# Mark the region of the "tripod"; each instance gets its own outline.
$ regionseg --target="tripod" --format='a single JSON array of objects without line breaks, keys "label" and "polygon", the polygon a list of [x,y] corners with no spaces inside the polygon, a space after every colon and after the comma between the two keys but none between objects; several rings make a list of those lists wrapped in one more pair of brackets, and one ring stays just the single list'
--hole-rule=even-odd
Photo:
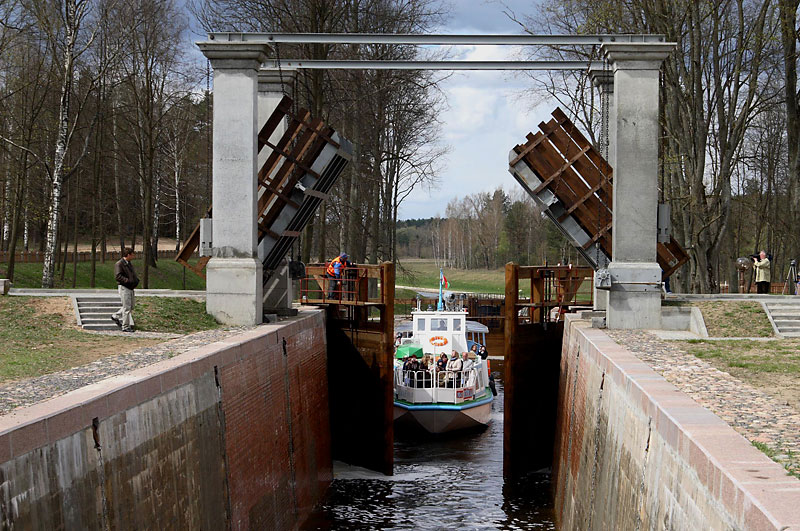
[{"label": "tripod", "polygon": [[[787,273],[787,277],[781,294],[785,295],[790,284],[795,285],[797,282],[797,262],[794,259],[790,261],[789,269]],[[799,292],[795,294],[800,294]]]}]

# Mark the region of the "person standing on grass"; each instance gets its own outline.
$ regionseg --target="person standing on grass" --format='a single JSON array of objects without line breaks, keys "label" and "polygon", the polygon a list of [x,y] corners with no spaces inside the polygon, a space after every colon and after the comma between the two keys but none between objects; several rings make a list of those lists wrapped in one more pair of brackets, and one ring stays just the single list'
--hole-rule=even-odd
[{"label": "person standing on grass", "polygon": [[756,272],[756,277],[757,293],[762,294],[770,294],[770,282],[771,278],[770,273],[770,261],[766,253],[763,249],[759,254],[758,259],[754,256],[752,258]]},{"label": "person standing on grass", "polygon": [[122,257],[115,265],[115,278],[118,284],[118,290],[122,303],[122,307],[110,317],[124,332],[133,332],[134,322],[132,314],[135,302],[134,290],[139,282],[138,278],[131,263],[134,257],[133,249],[129,248],[125,248],[122,253]]}]

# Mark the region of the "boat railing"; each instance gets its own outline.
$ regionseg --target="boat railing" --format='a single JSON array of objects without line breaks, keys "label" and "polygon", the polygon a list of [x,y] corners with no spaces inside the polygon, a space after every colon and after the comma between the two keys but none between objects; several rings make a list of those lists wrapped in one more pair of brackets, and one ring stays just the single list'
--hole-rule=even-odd
[{"label": "boat railing", "polygon": [[483,376],[484,372],[479,368],[475,368],[461,371],[441,370],[435,368],[431,370],[418,370],[414,371],[398,369],[395,370],[395,390],[399,399],[411,403],[451,403],[455,404],[470,400],[483,393],[488,384]]}]

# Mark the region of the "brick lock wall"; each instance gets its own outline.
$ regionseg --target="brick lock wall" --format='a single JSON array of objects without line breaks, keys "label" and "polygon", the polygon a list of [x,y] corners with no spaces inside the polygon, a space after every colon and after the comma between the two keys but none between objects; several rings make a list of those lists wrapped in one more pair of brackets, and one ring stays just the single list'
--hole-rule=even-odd
[{"label": "brick lock wall", "polygon": [[306,516],[323,494],[332,479],[325,337],[322,318],[321,313],[315,317],[315,326],[302,329],[295,325],[282,329],[253,354],[219,368],[219,376],[226,436],[225,440],[232,529],[289,529],[294,527]]}]

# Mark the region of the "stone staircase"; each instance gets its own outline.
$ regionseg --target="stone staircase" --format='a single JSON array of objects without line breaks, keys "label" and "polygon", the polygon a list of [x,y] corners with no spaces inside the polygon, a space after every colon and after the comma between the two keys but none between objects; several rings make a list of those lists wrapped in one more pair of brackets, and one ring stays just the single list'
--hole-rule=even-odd
[{"label": "stone staircase", "polygon": [[800,337],[800,300],[784,300],[786,301],[774,302],[770,301],[765,303],[766,308],[775,324],[779,333],[786,337]]},{"label": "stone staircase", "polygon": [[78,322],[82,328],[89,330],[119,330],[118,326],[109,317],[121,307],[121,299],[117,296],[76,296],[74,299],[74,304],[77,314]]}]

